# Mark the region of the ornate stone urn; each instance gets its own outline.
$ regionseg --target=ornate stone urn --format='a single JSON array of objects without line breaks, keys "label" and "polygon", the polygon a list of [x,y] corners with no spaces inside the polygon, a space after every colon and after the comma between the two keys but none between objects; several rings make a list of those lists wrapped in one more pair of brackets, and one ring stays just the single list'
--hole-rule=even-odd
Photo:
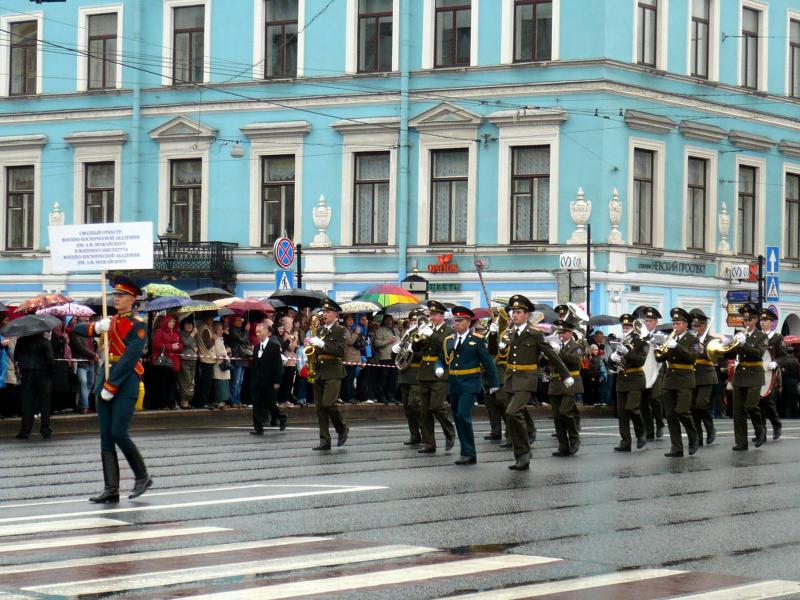
[{"label": "ornate stone urn", "polygon": [[728,241],[728,237],[730,224],[730,219],[727,208],[726,203],[723,201],[720,213],[718,219],[718,225],[721,238],[718,247],[718,253],[730,253],[730,246]]},{"label": "ornate stone urn", "polygon": [[567,244],[585,244],[587,241],[586,223],[587,224],[591,215],[592,205],[590,201],[586,200],[582,187],[579,187],[576,198],[570,204],[570,215],[573,221],[576,225],[576,229],[568,240]]},{"label": "ornate stone urn", "polygon": [[49,225],[58,226],[65,224],[65,214],[60,210],[60,205],[57,201],[53,206],[52,210],[49,214],[48,223]]},{"label": "ornate stone urn", "polygon": [[318,204],[313,210],[312,216],[314,225],[318,231],[310,245],[318,248],[331,246],[331,242],[326,232],[326,230],[330,223],[332,211],[331,207],[327,205],[324,195],[321,195]]},{"label": "ornate stone urn", "polygon": [[608,244],[623,244],[624,241],[619,228],[622,218],[623,207],[619,198],[619,194],[617,188],[613,188],[612,197],[608,204],[611,229],[608,239]]}]

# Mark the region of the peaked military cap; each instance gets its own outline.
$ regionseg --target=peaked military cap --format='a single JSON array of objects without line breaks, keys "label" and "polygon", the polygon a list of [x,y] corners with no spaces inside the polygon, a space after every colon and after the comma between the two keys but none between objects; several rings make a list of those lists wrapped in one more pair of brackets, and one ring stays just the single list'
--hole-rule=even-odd
[{"label": "peaked military cap", "polygon": [[336,302],[329,298],[325,298],[322,302],[320,306],[321,310],[330,310],[338,312],[342,310],[340,306]]},{"label": "peaked military cap", "polygon": [[638,318],[662,319],[662,316],[660,313],[655,307],[647,306],[638,306],[634,312],[634,315]]},{"label": "peaked military cap", "polygon": [[114,278],[112,282],[113,293],[117,294],[126,294],[137,297],[143,294],[142,289],[138,286],[134,280],[124,275],[121,275]]},{"label": "peaked military cap", "polygon": [[700,308],[694,308],[689,311],[690,316],[693,321],[708,322],[709,318]]},{"label": "peaked military cap", "polygon": [[769,308],[762,308],[759,319],[768,319],[774,321],[780,320],[778,316],[774,311]]},{"label": "peaked military cap", "polygon": [[445,313],[447,311],[447,307],[439,301],[434,300],[430,300],[427,302],[427,306],[430,311],[433,312]]},{"label": "peaked military cap", "polygon": [[583,323],[573,315],[568,315],[564,318],[558,319],[554,321],[554,325],[559,328],[584,333]]},{"label": "peaked military cap", "polygon": [[674,307],[670,312],[670,316],[673,321],[678,320],[684,321],[688,323],[692,320],[691,319],[690,315],[685,309],[678,307]]},{"label": "peaked military cap", "polygon": [[626,313],[619,316],[619,320],[621,325],[628,325],[633,326],[635,319],[634,315]]},{"label": "peaked military cap", "polygon": [[571,312],[569,306],[566,304],[560,304],[553,309],[558,313],[559,317],[559,318],[563,319]]},{"label": "peaked military cap", "polygon": [[423,308],[415,308],[415,309],[410,310],[408,318],[411,319],[416,319],[422,316],[425,316],[425,309]]},{"label": "peaked military cap", "polygon": [[464,318],[474,320],[475,316],[473,311],[468,308],[461,306],[455,306],[450,309],[453,317],[457,319]]},{"label": "peaked military cap", "polygon": [[509,298],[509,303],[507,309],[511,310],[516,309],[521,309],[530,312],[534,310],[534,304],[526,297],[520,294],[516,294]]},{"label": "peaked military cap", "polygon": [[753,317],[758,317],[758,312],[756,308],[750,304],[743,304],[739,309],[739,314],[746,318]]}]

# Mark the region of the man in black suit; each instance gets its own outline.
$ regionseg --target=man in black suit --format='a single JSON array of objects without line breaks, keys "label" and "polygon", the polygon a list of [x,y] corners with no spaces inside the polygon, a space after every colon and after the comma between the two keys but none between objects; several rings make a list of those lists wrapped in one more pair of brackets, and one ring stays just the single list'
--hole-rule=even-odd
[{"label": "man in black suit", "polygon": [[256,333],[260,343],[254,348],[253,365],[251,372],[251,377],[253,408],[253,430],[249,434],[256,435],[263,435],[266,410],[278,418],[279,427],[282,432],[286,427],[287,421],[286,415],[280,412],[276,399],[278,390],[281,384],[283,369],[280,344],[275,337],[271,337],[272,321],[264,321],[257,326]]}]

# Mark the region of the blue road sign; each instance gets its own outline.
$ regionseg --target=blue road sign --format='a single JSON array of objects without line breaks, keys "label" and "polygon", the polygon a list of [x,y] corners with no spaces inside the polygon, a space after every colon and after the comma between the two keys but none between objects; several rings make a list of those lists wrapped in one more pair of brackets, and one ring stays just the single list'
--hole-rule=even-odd
[{"label": "blue road sign", "polygon": [[293,264],[295,257],[295,248],[293,242],[288,238],[282,237],[277,239],[274,245],[274,256],[277,264],[283,269],[288,269]]},{"label": "blue road sign", "polygon": [[291,270],[276,270],[275,272],[276,290],[290,290],[294,288],[294,272]]},{"label": "blue road sign", "polygon": [[779,246],[766,246],[765,252],[767,273],[772,274],[778,274],[780,270],[780,251]]},{"label": "blue road sign", "polygon": [[757,302],[757,292],[746,290],[729,290],[727,293],[727,301],[730,303],[744,303],[753,301],[755,296]]},{"label": "blue road sign", "polygon": [[778,275],[766,275],[765,296],[767,302],[780,302],[780,281]]}]

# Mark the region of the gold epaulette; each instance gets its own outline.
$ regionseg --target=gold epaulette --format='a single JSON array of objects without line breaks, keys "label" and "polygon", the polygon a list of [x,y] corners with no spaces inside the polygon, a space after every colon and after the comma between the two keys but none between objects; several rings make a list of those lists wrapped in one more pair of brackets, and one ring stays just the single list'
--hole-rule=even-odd
[{"label": "gold epaulette", "polygon": [[483,339],[485,336],[482,334],[473,332],[472,335],[472,336],[476,337],[480,339]]}]

